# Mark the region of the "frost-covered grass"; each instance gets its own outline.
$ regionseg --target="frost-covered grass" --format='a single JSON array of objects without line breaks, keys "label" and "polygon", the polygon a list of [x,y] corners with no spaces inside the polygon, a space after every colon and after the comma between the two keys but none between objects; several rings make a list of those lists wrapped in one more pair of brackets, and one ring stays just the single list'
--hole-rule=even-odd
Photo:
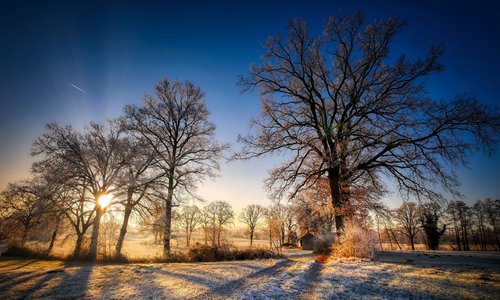
[{"label": "frost-covered grass", "polygon": [[289,250],[290,260],[271,260],[237,261],[206,263],[104,264],[39,260],[20,260],[0,258],[0,299],[40,298],[74,298],[119,299],[137,298],[162,299],[373,299],[497,299],[500,294],[500,253],[442,252],[383,252],[376,261],[356,259],[332,259],[323,264],[314,263],[314,257],[303,251],[295,253]]},{"label": "frost-covered grass", "polygon": [[498,267],[498,253],[492,254],[488,257],[480,253],[465,254],[458,252],[453,254],[437,252],[407,252],[391,251],[393,252],[381,254],[380,261],[372,261],[357,259],[334,259],[325,264],[320,275],[321,280],[316,286],[313,297],[332,299],[471,299],[498,299],[500,294],[500,273]]},{"label": "frost-covered grass", "polygon": [[206,293],[228,281],[236,280],[275,264],[274,260],[184,264],[91,264],[73,263],[66,266],[64,262],[52,261],[14,260],[0,260],[0,293],[3,299],[36,298],[42,297],[55,298],[99,298],[103,299],[118,298],[130,298],[183,299],[192,297],[202,293]]}]

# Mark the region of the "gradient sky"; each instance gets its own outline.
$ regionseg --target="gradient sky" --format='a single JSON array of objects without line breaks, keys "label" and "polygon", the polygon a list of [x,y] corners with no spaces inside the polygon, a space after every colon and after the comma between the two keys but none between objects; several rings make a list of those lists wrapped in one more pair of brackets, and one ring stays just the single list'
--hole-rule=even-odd
[{"label": "gradient sky", "polygon": [[[258,61],[263,51],[261,46],[267,37],[283,31],[289,18],[304,17],[314,32],[319,32],[329,16],[339,12],[350,13],[362,9],[369,20],[396,16],[407,21],[407,26],[394,43],[392,54],[406,53],[410,57],[423,56],[430,45],[444,45],[446,50],[443,60],[447,70],[427,79],[428,96],[438,99],[450,99],[462,92],[471,93],[487,104],[498,107],[500,78],[497,73],[500,68],[500,6],[498,1],[468,1],[462,4],[457,1],[414,1],[410,4],[400,4],[404,1],[286,1],[269,3],[265,1],[231,2],[211,1],[30,1],[3,1],[0,7],[0,189],[10,182],[28,176],[32,159],[29,154],[32,141],[43,132],[44,123],[52,121],[81,127],[91,121],[99,122],[120,115],[124,104],[139,103],[143,93],[150,91],[162,76],[192,81],[206,93],[206,102],[220,140],[232,143],[237,150],[236,136],[240,133],[246,133],[249,117],[258,114],[260,109],[257,92],[242,94],[236,84],[239,75],[245,75],[250,64]],[[280,162],[280,157],[224,164],[220,177],[199,187],[199,194],[208,200],[226,200],[238,209],[250,203],[269,204],[261,182],[269,169]],[[463,184],[461,190],[467,202],[486,197],[500,198],[500,150],[491,158],[481,153],[473,154],[469,168],[461,168],[458,173]],[[396,193],[387,196],[390,206],[398,205],[399,198]]]}]

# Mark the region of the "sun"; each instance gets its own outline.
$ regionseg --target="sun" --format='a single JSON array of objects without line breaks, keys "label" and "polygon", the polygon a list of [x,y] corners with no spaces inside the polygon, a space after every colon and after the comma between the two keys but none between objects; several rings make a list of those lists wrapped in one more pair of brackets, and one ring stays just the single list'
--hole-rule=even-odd
[{"label": "sun", "polygon": [[104,208],[108,206],[113,198],[113,195],[111,194],[102,194],[98,199],[98,203],[100,207]]}]

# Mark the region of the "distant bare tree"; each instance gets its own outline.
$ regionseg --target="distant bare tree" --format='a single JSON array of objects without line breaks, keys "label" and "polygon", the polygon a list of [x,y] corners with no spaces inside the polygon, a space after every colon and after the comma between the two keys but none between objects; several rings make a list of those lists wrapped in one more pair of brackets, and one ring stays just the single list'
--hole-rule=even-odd
[{"label": "distant bare tree", "polygon": [[363,14],[357,13],[350,17],[341,15],[329,18],[322,35],[310,34],[305,21],[295,19],[289,23],[287,35],[270,37],[265,44],[266,51],[261,63],[251,67],[249,76],[241,79],[240,84],[248,89],[256,88],[260,90],[262,109],[260,117],[250,120],[256,134],[239,138],[245,147],[236,158],[248,159],[271,153],[288,153],[290,159],[271,172],[266,185],[279,198],[290,192],[290,198],[315,184],[318,179],[327,178],[330,188],[330,197],[336,212],[336,228],[338,233],[342,232],[344,216],[349,209],[353,191],[370,186],[380,191],[384,186],[379,178],[382,174],[396,181],[403,196],[414,195],[420,198],[434,199],[440,196],[435,190],[436,184],[455,194],[458,183],[454,172],[455,166],[466,161],[469,152],[475,149],[493,150],[498,136],[500,116],[497,111],[481,104],[472,96],[460,95],[453,101],[440,102],[431,100],[421,83],[428,75],[444,70],[439,60],[444,51],[433,47],[424,59],[411,60],[403,55],[397,57],[389,53],[391,43],[403,27],[403,23],[394,18],[365,25]]},{"label": "distant bare tree", "polygon": [[154,95],[146,94],[143,99],[143,105],[139,107],[132,105],[125,107],[126,118],[130,129],[138,136],[143,137],[156,152],[156,166],[164,172],[166,196],[165,201],[166,225],[164,231],[164,254],[170,254],[171,223],[173,198],[180,198],[182,193],[192,194],[197,182],[201,182],[207,177],[213,177],[219,168],[219,160],[223,151],[229,146],[218,143],[215,138],[215,126],[207,120],[209,114],[204,102],[204,96],[200,89],[189,82],[171,81],[165,78],[158,83]]},{"label": "distant bare tree", "polygon": [[471,229],[471,208],[465,204],[462,200],[457,200],[448,202],[447,212],[451,218],[453,225],[455,233],[456,241],[458,246],[458,250],[470,251],[469,237]]},{"label": "distant bare tree", "polygon": [[212,245],[221,246],[221,236],[224,226],[232,222],[234,215],[233,211],[229,203],[222,201],[216,201],[208,204],[205,209],[209,216],[212,223]]},{"label": "distant bare tree", "polygon": [[42,220],[44,209],[44,204],[37,193],[33,189],[34,182],[29,180],[22,182],[8,185],[7,189],[1,192],[0,197],[0,219],[3,225],[8,227],[6,230],[10,231],[11,235],[16,234],[12,238],[23,244],[27,241],[29,234],[35,227],[39,225]]},{"label": "distant bare tree", "polygon": [[472,207],[472,214],[475,218],[477,222],[476,227],[477,225],[477,235],[479,250],[486,251],[487,249],[486,226],[486,216],[484,207],[484,203],[479,200],[477,200]]},{"label": "distant bare tree", "polygon": [[491,198],[487,198],[484,202],[484,207],[487,218],[489,222],[493,229],[497,245],[497,250],[499,250],[500,252],[500,242],[498,230],[498,224],[500,217],[500,200],[494,200],[494,202]]},{"label": "distant bare tree", "polygon": [[243,222],[249,227],[250,235],[250,246],[254,245],[253,244],[254,235],[255,229],[257,226],[259,222],[265,215],[265,208],[259,205],[255,204],[251,204],[246,207],[242,210],[240,214],[239,219]]},{"label": "distant bare tree", "polygon": [[403,202],[403,204],[398,208],[394,210],[394,215],[395,219],[401,227],[401,233],[406,236],[409,240],[413,251],[415,249],[414,242],[416,236],[420,229],[418,210],[417,204],[413,202]]},{"label": "distant bare tree", "polygon": [[179,214],[178,221],[180,227],[184,232],[186,236],[186,245],[189,246],[190,244],[192,234],[196,227],[200,222],[200,214],[201,214],[200,210],[197,206],[194,205],[190,206],[184,206]]}]

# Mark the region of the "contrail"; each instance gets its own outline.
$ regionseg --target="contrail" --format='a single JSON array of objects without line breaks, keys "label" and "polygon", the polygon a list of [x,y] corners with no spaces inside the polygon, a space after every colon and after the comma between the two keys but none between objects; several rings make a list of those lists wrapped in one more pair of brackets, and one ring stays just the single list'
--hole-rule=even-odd
[{"label": "contrail", "polygon": [[87,94],[89,93],[79,87],[75,85],[72,83],[69,85],[76,89],[86,94]]}]

